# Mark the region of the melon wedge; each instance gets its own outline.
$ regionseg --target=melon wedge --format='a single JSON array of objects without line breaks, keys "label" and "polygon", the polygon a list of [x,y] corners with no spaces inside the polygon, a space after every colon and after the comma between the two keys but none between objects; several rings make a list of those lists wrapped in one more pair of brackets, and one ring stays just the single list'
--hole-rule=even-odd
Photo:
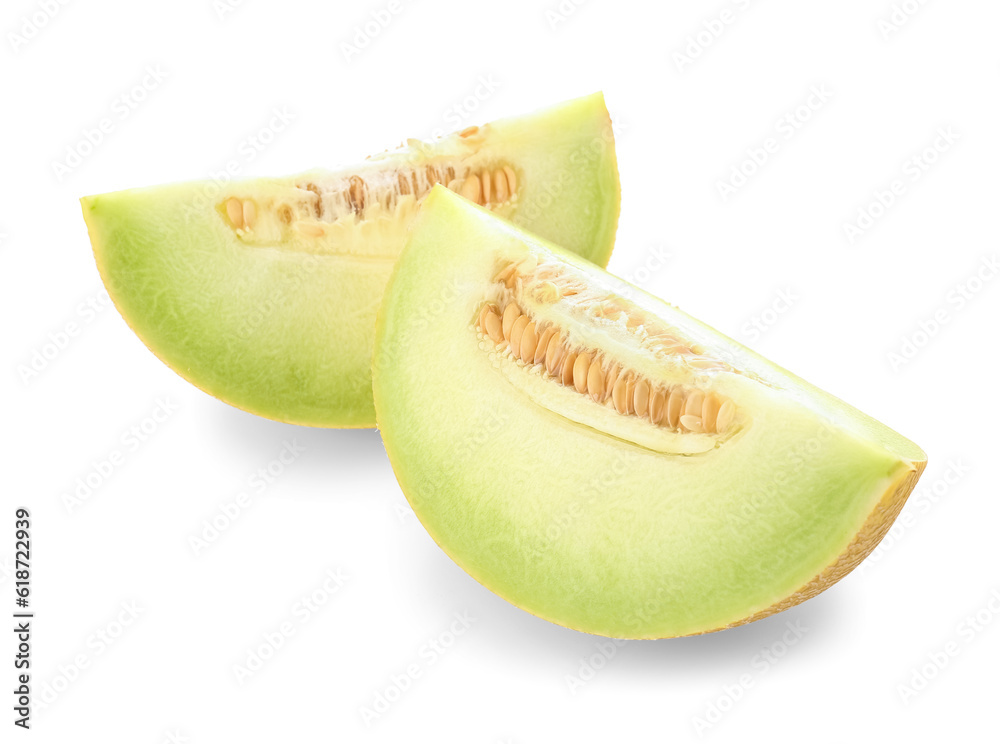
[{"label": "melon wedge", "polygon": [[728,628],[770,615],[815,595],[843,577],[875,547],[898,513],[927,463],[922,449],[890,429],[649,294],[437,187],[426,200],[387,289],[377,325],[373,381],[378,424],[400,486],[431,537],[471,576],[512,603],[540,617],[577,630],[618,638],[676,637]]},{"label": "melon wedge", "polygon": [[498,215],[564,244],[589,260],[605,266],[612,249],[619,208],[619,185],[610,118],[600,93],[525,116],[501,120],[428,143],[412,140],[404,148],[372,157],[356,167],[226,183],[200,182],[117,192],[81,200],[99,271],[114,303],[131,328],[158,358],[195,385],[231,405],[280,421],[326,427],[373,427],[370,366],[375,319],[384,286],[419,205],[434,184],[441,182]]}]

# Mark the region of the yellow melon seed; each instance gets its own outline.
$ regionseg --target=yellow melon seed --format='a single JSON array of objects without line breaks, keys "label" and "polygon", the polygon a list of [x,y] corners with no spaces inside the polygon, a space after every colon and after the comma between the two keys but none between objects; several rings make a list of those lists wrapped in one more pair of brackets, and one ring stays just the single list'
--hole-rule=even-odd
[{"label": "yellow melon seed", "polygon": [[555,336],[556,332],[555,328],[551,326],[544,330],[539,338],[533,362],[537,364],[546,360],[547,353],[550,343]]},{"label": "yellow melon seed", "polygon": [[635,415],[642,416],[647,413],[647,407],[649,392],[649,385],[646,380],[642,379],[636,382],[633,397],[633,403]]},{"label": "yellow melon seed", "polygon": [[492,312],[497,313],[498,309],[496,305],[492,303],[485,303],[480,312],[477,321],[477,326],[482,329],[485,327],[485,319],[488,313]]},{"label": "yellow melon seed", "polygon": [[604,375],[600,364],[595,362],[590,365],[588,374],[587,385],[587,390],[596,403],[602,402],[604,397],[605,387]]},{"label": "yellow melon seed", "polygon": [[617,381],[619,375],[621,371],[621,366],[617,363],[613,363],[609,369],[605,379],[606,388],[609,392],[613,389]]},{"label": "yellow melon seed", "polygon": [[667,402],[666,409],[666,418],[668,426],[673,429],[677,428],[684,403],[684,396],[682,392],[679,388],[675,388],[670,391],[670,396]]},{"label": "yellow melon seed", "polygon": [[621,375],[617,380],[612,390],[612,401],[615,408],[619,414],[625,414],[627,411],[626,397],[627,383],[626,375]]},{"label": "yellow melon seed", "polygon": [[562,294],[560,289],[554,282],[547,281],[540,284],[537,290],[536,290],[540,301],[544,303],[554,303],[559,300]]},{"label": "yellow melon seed", "polygon": [[529,254],[516,264],[516,270],[522,274],[530,274],[535,272],[538,267],[538,257],[534,254]]},{"label": "yellow melon seed", "polygon": [[520,309],[516,303],[510,302],[504,310],[502,321],[502,331],[504,339],[509,340],[512,326],[521,314]]},{"label": "yellow melon seed", "polygon": [[573,374],[574,385],[577,391],[581,393],[587,392],[588,374],[591,363],[591,356],[588,352],[577,355],[574,365]]},{"label": "yellow melon seed", "polygon": [[555,375],[562,360],[562,353],[564,348],[562,345],[560,336],[554,333],[546,349],[545,358],[545,363],[546,369],[551,375]]},{"label": "yellow melon seed", "polygon": [[715,394],[709,394],[705,396],[702,408],[701,415],[702,423],[703,427],[706,432],[711,432],[715,430],[717,416],[720,409],[720,402],[718,398]]},{"label": "yellow melon seed", "polygon": [[506,177],[507,182],[510,194],[513,196],[517,190],[517,179],[514,170],[509,166],[504,166],[503,170]]},{"label": "yellow melon seed", "polygon": [[519,355],[522,360],[530,364],[534,361],[535,352],[538,341],[535,322],[531,321],[525,327],[520,340],[520,351]]},{"label": "yellow melon seed", "polygon": [[458,193],[463,197],[475,203],[480,203],[481,190],[479,177],[474,174],[469,174],[464,181]]},{"label": "yellow melon seed", "polygon": [[509,264],[496,275],[493,281],[501,282],[506,284],[509,278],[514,274],[516,267],[514,264]]},{"label": "yellow melon seed", "polygon": [[659,425],[662,421],[665,410],[665,395],[663,391],[658,389],[654,393],[649,403],[649,411],[650,419],[653,424]]},{"label": "yellow melon seed", "polygon": [[723,433],[728,430],[735,416],[735,406],[732,401],[726,400],[721,406],[718,413],[716,421],[716,431]]},{"label": "yellow melon seed", "polygon": [[698,416],[685,414],[680,417],[680,424],[686,429],[694,433],[700,433],[703,431],[701,418]]},{"label": "yellow melon seed", "polygon": [[484,325],[486,332],[494,343],[498,343],[503,340],[502,325],[499,315],[491,311],[486,317]]},{"label": "yellow melon seed", "polygon": [[562,384],[568,387],[574,384],[574,371],[577,354],[574,352],[568,352],[562,362],[561,373],[561,378]]},{"label": "yellow melon seed", "polygon": [[506,176],[503,170],[498,169],[494,174],[494,188],[496,192],[496,199],[498,203],[503,203],[507,201],[509,194]]},{"label": "yellow melon seed", "polygon": [[244,226],[243,217],[243,207],[241,201],[235,197],[231,197],[226,202],[226,207],[227,215],[234,228],[240,229]]},{"label": "yellow melon seed", "polygon": [[245,224],[248,229],[253,227],[256,221],[256,206],[253,200],[247,199],[249,200],[244,201],[242,207],[242,217]]},{"label": "yellow melon seed", "polygon": [[481,175],[479,180],[481,181],[482,192],[480,204],[489,206],[491,199],[492,187],[492,183],[490,175],[488,171],[484,171]]},{"label": "yellow melon seed", "polygon": [[509,341],[511,350],[514,356],[518,358],[520,347],[520,340],[524,330],[529,323],[529,319],[527,315],[520,315],[515,321],[511,328]]},{"label": "yellow melon seed", "polygon": [[704,399],[704,395],[701,391],[695,390],[686,399],[683,413],[686,415],[695,416],[700,418]]}]

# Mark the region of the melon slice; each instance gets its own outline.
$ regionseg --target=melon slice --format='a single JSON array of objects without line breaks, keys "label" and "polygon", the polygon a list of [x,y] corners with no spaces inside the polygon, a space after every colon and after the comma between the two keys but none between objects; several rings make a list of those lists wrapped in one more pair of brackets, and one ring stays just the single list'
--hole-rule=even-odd
[{"label": "melon slice", "polygon": [[612,249],[619,208],[619,185],[610,118],[600,93],[531,114],[468,129],[430,143],[412,140],[404,147],[340,171],[315,171],[294,176],[219,183],[209,181],[126,191],[83,198],[83,209],[100,273],[117,308],[134,331],[161,360],[198,387],[234,406],[280,421],[327,427],[373,427],[370,366],[375,319],[382,292],[416,209],[435,183],[441,183],[505,218],[564,244],[589,260],[605,266]]},{"label": "melon slice", "polygon": [[434,188],[418,218],[387,289],[376,330],[374,390],[379,428],[400,486],[431,537],[471,576],[507,600],[545,619],[585,632],[620,638],[660,638],[702,633],[746,623],[802,602],[842,578],[870,552],[889,528],[926,464],[922,449],[890,429],[671,306],[563,250],[497,219],[443,189]]}]

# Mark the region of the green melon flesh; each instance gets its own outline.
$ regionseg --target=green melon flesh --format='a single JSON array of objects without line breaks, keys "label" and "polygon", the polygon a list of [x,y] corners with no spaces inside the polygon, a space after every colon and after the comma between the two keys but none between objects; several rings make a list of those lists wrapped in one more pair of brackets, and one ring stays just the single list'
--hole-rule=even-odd
[{"label": "green melon flesh", "polygon": [[[493,173],[507,165],[517,177],[516,194],[502,202],[493,191],[493,212],[567,246],[589,260],[605,266],[612,250],[619,208],[619,185],[610,119],[601,94],[595,94],[525,116],[501,120],[428,143],[412,140],[403,148],[374,157],[353,168],[227,183],[199,182],[119,192],[83,198],[83,209],[100,273],[117,308],[142,341],[166,364],[198,387],[234,406],[279,421],[326,427],[369,427],[375,425],[370,368],[375,318],[384,287],[416,211],[434,181],[453,177],[452,188],[462,188],[465,174]],[[257,217],[251,230],[237,226],[227,210],[230,200],[253,203]],[[351,191],[359,177],[367,190]]]},{"label": "green melon flesh", "polygon": [[[620,638],[675,637],[721,629],[754,620],[801,602],[843,577],[872,550],[895,518],[925,465],[925,454],[909,440],[664,302],[436,187],[424,204],[387,289],[377,325],[373,383],[379,428],[401,488],[431,537],[471,576],[515,605],[548,620],[586,632]],[[545,320],[562,322],[571,340],[622,354],[633,368],[668,383],[690,385],[731,400],[739,412],[726,435],[665,432],[647,419],[627,417],[558,383],[538,366],[521,363],[477,329],[483,302],[498,298],[497,274],[510,264],[526,267],[514,285]],[[666,328],[692,346],[688,356],[652,352],[653,330]],[[575,278],[575,294],[547,300],[542,272]],[[722,360],[713,369],[696,366],[703,359]]]}]

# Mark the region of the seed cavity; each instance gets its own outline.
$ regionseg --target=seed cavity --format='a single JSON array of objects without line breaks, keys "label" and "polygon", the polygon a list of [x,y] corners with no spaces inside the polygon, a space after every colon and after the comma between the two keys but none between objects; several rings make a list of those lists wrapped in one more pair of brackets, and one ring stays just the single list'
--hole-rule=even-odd
[{"label": "seed cavity", "polygon": [[[475,326],[500,351],[527,365],[539,365],[539,370],[544,377],[622,415],[643,419],[653,425],[680,433],[728,434],[736,424],[738,411],[734,403],[715,392],[703,390],[695,383],[674,383],[648,378],[611,357],[606,351],[571,347],[567,336],[556,325],[529,316],[513,298],[518,278],[537,269],[537,262],[532,260],[506,266],[496,274],[495,280],[502,289],[498,291],[499,302],[487,302],[481,307]],[[695,363],[690,366],[697,371],[726,367],[722,362],[698,353],[687,343],[671,334],[661,333],[654,340],[659,348],[692,357]],[[541,283],[541,295],[552,294],[547,285],[551,284],[557,298],[567,293],[550,281]],[[616,312],[612,301],[600,311],[607,315]]]},{"label": "seed cavity", "polygon": [[365,178],[355,174],[327,183],[318,184],[310,181],[298,187],[309,192],[313,215],[318,220],[334,222],[352,214],[360,220],[369,219],[369,212],[376,204],[392,212],[404,196],[412,196],[418,201],[424,198],[436,184],[441,184],[479,205],[492,208],[506,204],[516,198],[518,181],[515,171],[510,164],[499,164],[493,167],[472,169],[459,163],[441,162],[398,171],[372,172]]},{"label": "seed cavity", "polygon": [[[392,216],[401,209],[411,209],[424,198],[436,184],[443,184],[450,190],[487,209],[501,208],[515,203],[518,192],[518,178],[513,165],[503,162],[487,166],[466,164],[462,160],[434,162],[419,166],[387,167],[383,170],[365,170],[364,175],[354,174],[332,177],[328,180],[315,178],[297,183],[286,198],[252,200],[229,196],[219,207],[230,225],[243,238],[279,241],[289,230],[301,237],[317,238],[328,234],[323,227],[344,220],[356,222],[372,221]],[[304,226],[310,224],[320,225],[319,230]]]}]

